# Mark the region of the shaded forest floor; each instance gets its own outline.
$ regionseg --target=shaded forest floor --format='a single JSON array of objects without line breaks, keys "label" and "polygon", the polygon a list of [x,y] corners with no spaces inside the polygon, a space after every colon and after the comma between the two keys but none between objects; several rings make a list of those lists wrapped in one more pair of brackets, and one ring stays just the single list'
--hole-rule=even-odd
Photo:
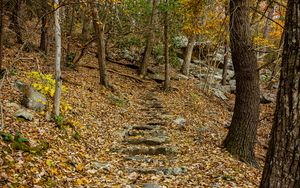
[{"label": "shaded forest floor", "polygon": [[[114,89],[106,89],[100,86],[98,70],[79,66],[77,71],[67,68],[63,68],[63,82],[67,89],[63,96],[63,100],[73,107],[64,117],[71,121],[73,127],[58,128],[54,121],[47,121],[44,114],[34,113],[34,121],[24,121],[15,118],[15,107],[8,104],[15,103],[20,104],[21,94],[14,86],[16,79],[29,83],[28,72],[39,70],[44,73],[53,73],[53,59],[45,59],[38,53],[32,53],[18,52],[11,49],[5,51],[5,65],[10,71],[3,83],[0,97],[4,110],[4,132],[14,134],[19,131],[27,139],[32,147],[44,141],[49,142],[49,147],[46,151],[39,153],[33,153],[16,150],[12,143],[0,140],[0,187],[129,187],[134,184],[140,186],[144,183],[155,182],[162,186],[171,187],[257,187],[260,181],[261,169],[255,169],[235,159],[220,147],[227,133],[226,125],[230,123],[234,101],[234,95],[229,96],[230,100],[225,102],[213,96],[203,93],[198,85],[199,80],[194,79],[184,80],[172,80],[173,91],[165,92],[160,90],[160,85],[151,80],[143,83],[134,79],[108,71],[109,82],[113,85]],[[119,133],[127,126],[135,124],[140,117],[141,98],[151,90],[156,90],[158,98],[170,116],[167,129],[173,143],[178,149],[176,165],[187,167],[187,172],[178,176],[128,173],[124,169],[128,164],[124,162],[122,154],[112,151],[112,147],[119,144],[121,137]],[[267,137],[271,127],[270,122],[274,104],[261,105],[261,115],[256,152],[259,163],[263,166]],[[135,76],[137,72],[132,69],[108,62],[108,69]],[[96,58],[87,55],[82,59],[81,64],[97,67]],[[187,120],[185,127],[180,127],[172,121],[180,116]],[[96,162],[97,168],[90,167]],[[172,74],[176,74],[174,69]]]}]

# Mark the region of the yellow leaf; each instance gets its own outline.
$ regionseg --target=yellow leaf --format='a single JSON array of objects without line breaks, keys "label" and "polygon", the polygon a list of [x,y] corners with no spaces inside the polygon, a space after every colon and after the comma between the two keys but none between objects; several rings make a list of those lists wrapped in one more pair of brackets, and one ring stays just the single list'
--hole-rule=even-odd
[{"label": "yellow leaf", "polygon": [[45,161],[47,162],[46,163],[48,167],[50,167],[54,166],[51,160],[49,159]]},{"label": "yellow leaf", "polygon": [[84,168],[84,164],[80,163],[77,165],[76,166],[77,171],[82,171]]}]

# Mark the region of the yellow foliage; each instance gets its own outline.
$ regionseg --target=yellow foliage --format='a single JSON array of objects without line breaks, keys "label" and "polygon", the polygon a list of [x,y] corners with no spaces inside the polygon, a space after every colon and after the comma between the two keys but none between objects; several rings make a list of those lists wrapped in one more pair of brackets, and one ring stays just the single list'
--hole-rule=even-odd
[{"label": "yellow foliage", "polygon": [[[35,82],[31,84],[35,89],[43,94],[49,98],[53,99],[55,92],[55,87],[56,81],[51,74],[45,74],[35,71],[29,73],[29,77]],[[73,109],[72,108],[68,103],[62,101],[60,107],[60,111],[64,114],[69,111]],[[65,86],[62,86],[62,93],[68,92]],[[50,101],[52,101],[51,99]]]}]

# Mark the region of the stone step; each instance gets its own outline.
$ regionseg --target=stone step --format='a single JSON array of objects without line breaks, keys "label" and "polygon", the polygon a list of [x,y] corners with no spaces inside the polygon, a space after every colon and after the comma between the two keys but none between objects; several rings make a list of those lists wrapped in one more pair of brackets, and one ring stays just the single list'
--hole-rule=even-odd
[{"label": "stone step", "polygon": [[169,155],[176,154],[177,152],[177,148],[173,146],[158,146],[154,147],[136,146],[132,146],[134,147],[129,147],[121,149],[121,152],[125,154],[134,155]]},{"label": "stone step", "polygon": [[143,130],[138,130],[130,129],[132,130],[128,130],[125,135],[128,136],[144,136],[151,137],[162,136],[167,135],[167,131],[159,129]]},{"label": "stone step", "polygon": [[149,126],[158,125],[166,125],[169,123],[165,121],[154,120],[152,121],[145,122],[146,125],[151,125]]},{"label": "stone step", "polygon": [[148,125],[145,124],[141,125],[136,125],[131,127],[131,130],[155,130],[156,128],[156,130],[160,129],[164,129],[160,126],[158,125]]},{"label": "stone step", "polygon": [[182,174],[187,172],[187,168],[185,167],[163,167],[161,168],[128,168],[124,169],[129,173],[131,173],[135,172],[141,174],[154,174],[161,175],[159,174],[168,175],[174,175],[174,176]]},{"label": "stone step", "polygon": [[122,141],[128,144],[139,145],[143,144],[144,145],[148,145],[152,146],[157,145],[161,145],[169,142],[169,138],[166,136],[162,136],[158,137],[129,137]]}]

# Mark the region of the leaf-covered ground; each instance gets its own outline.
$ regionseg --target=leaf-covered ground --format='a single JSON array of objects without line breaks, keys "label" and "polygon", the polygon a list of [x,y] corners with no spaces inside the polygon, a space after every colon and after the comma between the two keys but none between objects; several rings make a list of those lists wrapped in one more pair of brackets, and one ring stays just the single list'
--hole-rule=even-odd
[{"label": "leaf-covered ground", "polygon": [[[92,69],[80,66],[75,70],[64,68],[63,75],[64,84],[69,90],[63,94],[63,101],[68,103],[74,108],[64,116],[71,122],[72,126],[57,127],[55,122],[46,120],[45,114],[34,113],[34,121],[25,121],[15,118],[15,107],[8,104],[15,103],[20,104],[21,94],[14,86],[14,81],[19,80],[29,83],[28,73],[32,71],[41,71],[45,73],[53,73],[53,60],[44,58],[37,53],[28,53],[11,50],[6,50],[5,67],[9,67],[9,73],[4,79],[0,97],[3,106],[4,122],[4,132],[14,135],[18,132],[28,139],[31,148],[47,141],[49,147],[45,151],[35,152],[17,150],[13,143],[0,138],[0,187],[129,187],[134,184],[140,186],[144,183],[153,182],[166,187],[257,187],[260,181],[261,169],[255,169],[237,160],[221,148],[221,144],[227,133],[226,125],[230,122],[234,100],[234,95],[229,96],[230,100],[225,102],[201,91],[197,85],[199,80],[193,79],[172,81],[173,90],[169,92],[160,91],[158,84],[153,81],[143,83],[131,78],[111,72],[108,73],[109,81],[115,89],[105,89],[99,85],[99,75],[97,69]],[[178,176],[129,173],[124,170],[126,166],[121,154],[112,152],[112,146],[118,145],[121,138],[119,134],[126,126],[135,124],[140,117],[141,98],[152,89],[159,91],[157,96],[168,113],[174,117],[184,117],[187,121],[184,129],[177,126],[171,121],[167,128],[173,142],[179,149],[176,165],[187,167],[188,171]],[[262,167],[264,158],[272,111],[274,104],[261,106],[262,112],[258,135],[257,150],[257,157]],[[109,62],[108,69],[131,75],[137,75],[134,70]],[[86,56],[79,64],[97,67],[96,57]]]}]

